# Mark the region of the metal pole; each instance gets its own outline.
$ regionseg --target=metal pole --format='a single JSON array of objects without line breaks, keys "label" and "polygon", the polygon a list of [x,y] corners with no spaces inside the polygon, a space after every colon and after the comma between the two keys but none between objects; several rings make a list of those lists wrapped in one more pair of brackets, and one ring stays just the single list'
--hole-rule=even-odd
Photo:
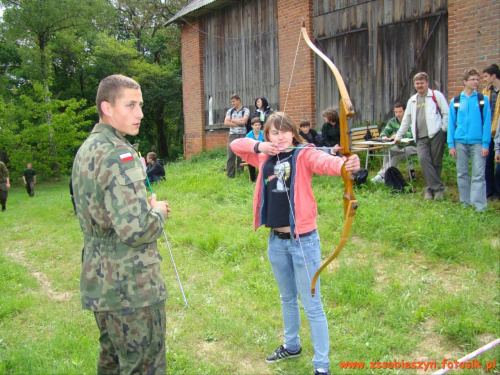
[{"label": "metal pole", "polygon": [[165,230],[163,228],[163,234],[169,253],[171,260],[175,273],[180,289],[184,302],[186,308],[188,305],[183,289],[179,276],[174,260],[171,250],[166,234]]},{"label": "metal pole", "polygon": [[[175,263],[173,256],[167,237],[166,233],[164,228],[163,227],[162,231],[164,238],[166,244],[168,249],[171,260],[175,273],[180,289],[184,302],[186,308],[188,305],[183,289],[179,276]],[[147,184],[152,195],[153,194],[154,194],[148,177],[146,173],[146,176]],[[142,159],[141,153],[139,151],[139,157]],[[143,165],[144,169],[145,169],[144,163]],[[142,162],[144,160],[141,160],[141,164]]]}]

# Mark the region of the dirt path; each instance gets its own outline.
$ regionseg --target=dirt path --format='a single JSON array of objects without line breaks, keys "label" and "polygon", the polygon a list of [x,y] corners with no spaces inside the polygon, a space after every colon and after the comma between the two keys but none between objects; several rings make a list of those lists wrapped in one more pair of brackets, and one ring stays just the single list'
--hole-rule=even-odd
[{"label": "dirt path", "polygon": [[74,294],[70,292],[58,292],[53,289],[50,281],[44,273],[39,271],[28,262],[24,256],[24,252],[22,251],[15,253],[4,253],[18,263],[28,268],[31,275],[35,278],[42,289],[50,299],[57,301],[68,301]]}]

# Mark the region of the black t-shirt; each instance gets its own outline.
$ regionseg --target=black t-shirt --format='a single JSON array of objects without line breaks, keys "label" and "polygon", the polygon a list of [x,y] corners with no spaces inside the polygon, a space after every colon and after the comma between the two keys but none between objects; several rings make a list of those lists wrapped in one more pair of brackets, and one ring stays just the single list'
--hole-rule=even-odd
[{"label": "black t-shirt", "polygon": [[263,172],[265,187],[265,193],[264,208],[267,219],[265,225],[270,228],[276,228],[290,226],[290,193],[293,165],[293,150],[292,152],[282,153],[278,155],[269,157],[263,168]]},{"label": "black t-shirt", "polygon": [[26,168],[23,172],[22,175],[25,177],[26,183],[30,183],[33,182],[34,178],[34,177],[36,174],[35,170],[31,168],[31,169]]}]

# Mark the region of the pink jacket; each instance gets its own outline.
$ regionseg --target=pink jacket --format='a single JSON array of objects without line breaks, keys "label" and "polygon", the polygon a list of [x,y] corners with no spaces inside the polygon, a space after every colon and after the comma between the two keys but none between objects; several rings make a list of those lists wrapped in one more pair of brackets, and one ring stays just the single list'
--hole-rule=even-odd
[{"label": "pink jacket", "polygon": [[[305,150],[297,149],[294,153],[294,158],[290,197],[291,212],[293,213],[295,220],[291,217],[290,221],[292,231],[296,237],[300,233],[305,233],[317,229],[316,219],[317,215],[317,207],[311,184],[313,174],[340,176],[341,172],[341,168],[344,162],[340,157],[330,155],[320,150]],[[253,205],[254,221],[254,230],[263,224],[261,220],[263,204],[264,190],[262,174],[263,167],[268,158],[268,155],[254,153],[254,147],[257,142],[249,138],[243,138],[232,141],[230,146],[234,153],[239,156],[251,165],[259,168],[259,175],[256,182]],[[303,147],[314,147],[310,144]]]}]

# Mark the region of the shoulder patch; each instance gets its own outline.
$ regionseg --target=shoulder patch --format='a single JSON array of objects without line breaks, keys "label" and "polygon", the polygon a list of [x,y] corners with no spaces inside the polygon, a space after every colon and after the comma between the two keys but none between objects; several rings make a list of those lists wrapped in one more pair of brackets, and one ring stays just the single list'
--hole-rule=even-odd
[{"label": "shoulder patch", "polygon": [[121,154],[119,156],[122,162],[126,162],[133,161],[133,157],[131,153],[129,152]]}]

